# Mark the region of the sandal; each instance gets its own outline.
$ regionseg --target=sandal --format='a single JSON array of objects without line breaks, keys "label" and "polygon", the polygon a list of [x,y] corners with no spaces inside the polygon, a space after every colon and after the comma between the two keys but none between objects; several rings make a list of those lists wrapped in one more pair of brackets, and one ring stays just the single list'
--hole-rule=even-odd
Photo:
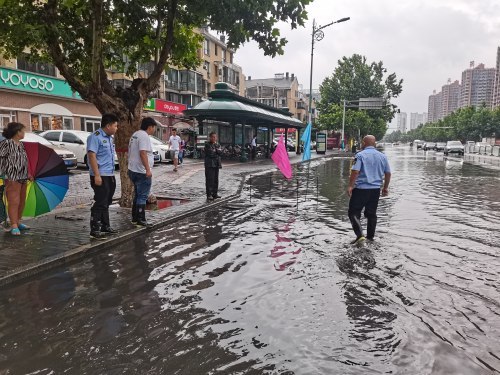
[{"label": "sandal", "polygon": [[28,230],[32,229],[30,227],[26,225],[21,223],[21,224],[18,225],[19,230]]},{"label": "sandal", "polygon": [[20,228],[12,228],[10,231],[11,235],[16,236],[20,236],[21,234],[20,230],[18,229]]}]

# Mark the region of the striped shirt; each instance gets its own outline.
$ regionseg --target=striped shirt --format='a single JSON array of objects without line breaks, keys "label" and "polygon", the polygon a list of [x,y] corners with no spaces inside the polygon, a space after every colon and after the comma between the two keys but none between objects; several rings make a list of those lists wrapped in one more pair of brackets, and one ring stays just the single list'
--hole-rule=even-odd
[{"label": "striped shirt", "polygon": [[6,139],[0,142],[0,175],[4,175],[5,179],[13,181],[23,181],[28,179],[28,158],[24,146],[21,142],[17,143],[11,139]]}]

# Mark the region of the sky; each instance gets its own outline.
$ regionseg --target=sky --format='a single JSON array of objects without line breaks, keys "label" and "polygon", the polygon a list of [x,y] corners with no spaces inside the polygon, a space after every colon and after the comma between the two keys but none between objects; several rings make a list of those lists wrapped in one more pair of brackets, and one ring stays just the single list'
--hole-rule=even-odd
[{"label": "sky", "polygon": [[317,89],[323,80],[334,72],[338,59],[357,53],[366,56],[368,61],[382,61],[389,73],[395,72],[398,78],[403,78],[403,93],[392,102],[397,104],[402,112],[427,112],[428,97],[434,90],[439,91],[449,78],[453,81],[460,80],[462,71],[470,67],[470,62],[484,63],[486,67],[495,67],[497,48],[500,44],[500,0],[315,0],[306,8],[309,15],[305,26],[293,30],[285,23],[279,25],[282,34],[288,41],[284,55],[273,58],[265,56],[254,42],[247,43],[236,52],[234,62],[242,66],[244,74],[253,78],[272,78],[275,73],[294,73],[305,90],[309,88],[312,21],[316,19],[317,24],[323,25],[345,17],[351,17],[349,21],[333,25],[323,30],[326,35],[323,40],[315,44],[313,76],[313,89]]}]

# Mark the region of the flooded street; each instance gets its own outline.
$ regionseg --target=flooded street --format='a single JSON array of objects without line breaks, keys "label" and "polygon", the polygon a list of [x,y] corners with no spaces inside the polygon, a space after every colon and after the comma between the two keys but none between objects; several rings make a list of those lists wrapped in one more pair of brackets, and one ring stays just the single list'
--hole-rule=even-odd
[{"label": "flooded street", "polygon": [[347,215],[348,198],[345,194],[351,159],[334,159],[324,163],[316,161],[295,171],[294,180],[285,183],[279,175],[252,176],[240,200],[187,219],[110,251],[0,292],[0,374],[285,374],[487,374],[500,373],[500,171],[464,163],[458,158],[445,159],[442,155],[403,148],[386,149],[394,173],[389,197],[380,200],[377,240],[358,247],[348,244],[354,238]]}]

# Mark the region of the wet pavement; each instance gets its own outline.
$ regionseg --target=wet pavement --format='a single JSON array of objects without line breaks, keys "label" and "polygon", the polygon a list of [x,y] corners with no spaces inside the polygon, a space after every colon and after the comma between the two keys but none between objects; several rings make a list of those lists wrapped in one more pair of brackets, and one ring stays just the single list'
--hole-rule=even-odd
[{"label": "wet pavement", "polygon": [[346,214],[348,199],[345,194],[350,159],[337,159],[298,167],[299,184],[294,180],[285,183],[279,175],[252,177],[240,199],[131,240],[127,244],[0,292],[0,373],[153,374],[491,374],[500,371],[499,255],[500,233],[500,170],[465,163],[459,158],[445,158],[439,154],[396,148],[386,150],[394,172],[390,195],[380,201],[377,240],[359,247],[348,245],[353,236]]}]

